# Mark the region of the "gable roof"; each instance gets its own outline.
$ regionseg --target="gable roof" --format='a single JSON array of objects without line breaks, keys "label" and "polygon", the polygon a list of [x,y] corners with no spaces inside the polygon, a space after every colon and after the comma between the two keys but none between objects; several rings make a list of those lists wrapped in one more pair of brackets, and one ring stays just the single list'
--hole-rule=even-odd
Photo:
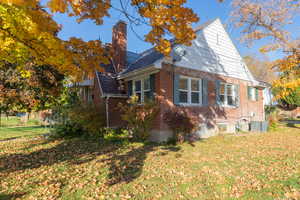
[{"label": "gable roof", "polygon": [[234,78],[250,81],[254,83],[255,79],[244,62],[241,56],[222,23],[221,23],[220,19],[216,19],[198,30],[196,39],[192,41],[192,45],[188,46],[180,45],[186,52],[179,61],[175,62],[175,65],[197,70]]},{"label": "gable roof", "polygon": [[[187,46],[180,44],[176,44],[175,40],[171,40],[173,47],[171,54],[174,60],[177,54],[174,47],[178,46],[185,51],[184,55],[181,55],[180,58],[175,60],[174,61],[174,65],[190,69],[207,72],[219,75],[250,81],[254,84],[258,83],[244,62],[240,54],[219,18],[217,18],[201,25],[195,29],[197,36],[192,42],[192,46]],[[160,68],[159,62],[163,60],[164,55],[152,48],[151,48],[136,56],[137,59],[126,68],[120,75],[123,76],[127,76],[127,74],[137,70],[144,69],[150,67]]]},{"label": "gable roof", "polygon": [[[140,69],[153,65],[156,62],[165,57],[164,56],[162,53],[161,53],[155,50],[155,48],[151,48],[143,52],[137,56],[135,62],[129,63],[128,67],[126,69],[122,74],[124,74]],[[205,23],[194,29],[195,31],[196,32],[197,32],[203,29],[215,21],[216,19],[215,20],[211,20]],[[175,40],[173,38],[171,41],[172,45],[176,46],[177,44],[174,43]]]}]

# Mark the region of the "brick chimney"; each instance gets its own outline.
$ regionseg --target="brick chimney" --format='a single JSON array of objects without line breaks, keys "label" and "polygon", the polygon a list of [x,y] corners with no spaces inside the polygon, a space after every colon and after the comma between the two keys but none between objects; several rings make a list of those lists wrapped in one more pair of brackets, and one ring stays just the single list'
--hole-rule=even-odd
[{"label": "brick chimney", "polygon": [[113,57],[112,55],[113,60],[116,70],[117,73],[121,72],[126,67],[127,53],[127,24],[123,21],[119,21],[113,28],[112,39],[112,43]]}]

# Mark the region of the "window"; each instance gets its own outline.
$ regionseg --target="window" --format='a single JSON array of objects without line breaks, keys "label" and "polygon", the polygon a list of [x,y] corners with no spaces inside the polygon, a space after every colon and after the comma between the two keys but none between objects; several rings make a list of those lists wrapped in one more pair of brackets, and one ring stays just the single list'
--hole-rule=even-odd
[{"label": "window", "polygon": [[93,93],[91,89],[92,88],[86,87],[82,87],[80,91],[80,94],[83,101],[88,103],[92,102],[93,98]]},{"label": "window", "polygon": [[138,96],[139,102],[142,103],[146,101],[146,100],[151,98],[151,94],[150,79],[151,78],[147,77],[146,78],[134,81],[133,90],[133,94],[137,96]]},{"label": "window", "polygon": [[219,93],[219,100],[222,105],[229,106],[235,106],[237,105],[237,101],[238,99],[236,89],[237,91],[237,86],[233,84],[223,83],[220,84]]},{"label": "window", "polygon": [[200,102],[200,82],[199,80],[191,79],[191,103],[194,104],[199,104]]},{"label": "window", "polygon": [[148,77],[143,80],[144,84],[143,83],[144,100],[146,100],[150,99],[151,92],[150,83],[150,78]]},{"label": "window", "polygon": [[253,101],[257,101],[258,99],[258,89],[253,87],[248,86],[248,99]]},{"label": "window", "polygon": [[138,101],[141,102],[142,91],[141,90],[141,80],[137,80],[139,81],[135,81],[134,88],[134,94],[138,97]]},{"label": "window", "polygon": [[188,79],[186,78],[180,78],[179,81],[179,102],[182,103],[188,103]]},{"label": "window", "polygon": [[201,80],[182,76],[180,76],[179,81],[179,103],[184,104],[200,104],[202,103],[201,98]]}]

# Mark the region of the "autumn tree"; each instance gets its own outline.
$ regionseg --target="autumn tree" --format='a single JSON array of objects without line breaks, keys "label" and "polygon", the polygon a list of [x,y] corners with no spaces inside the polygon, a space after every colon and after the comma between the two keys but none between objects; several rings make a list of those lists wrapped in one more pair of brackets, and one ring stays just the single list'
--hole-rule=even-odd
[{"label": "autumn tree", "polygon": [[236,26],[240,28],[243,35],[242,37],[242,41],[247,42],[249,45],[258,40],[270,41],[261,47],[260,51],[264,53],[272,51],[279,51],[285,55],[282,59],[275,61],[273,65],[280,73],[280,77],[273,82],[273,86],[280,88],[280,89],[276,96],[277,99],[283,98],[295,92],[300,85],[300,39],[292,37],[291,33],[287,31],[287,26],[294,23],[294,20],[300,16],[300,0],[294,0],[234,0],[232,4],[234,9],[232,13],[232,20]]},{"label": "autumn tree", "polygon": [[0,68],[0,112],[19,111],[28,112],[41,110],[49,108],[51,104],[55,103],[55,102],[60,95],[63,88],[63,84],[64,76],[51,66],[27,66],[25,71],[19,71],[17,64],[6,64],[5,67]]},{"label": "autumn tree", "polygon": [[[289,92],[289,94],[277,99],[277,105],[281,108],[285,110],[293,110],[300,106],[300,87],[298,87]],[[274,87],[272,90],[272,92],[275,96],[280,93],[280,91],[283,89],[280,87]]]},{"label": "autumn tree", "polygon": [[[115,7],[110,0],[48,0],[46,4],[42,6],[40,0],[0,0],[0,41],[1,45],[0,54],[0,63],[18,63],[20,71],[24,70],[29,61],[36,66],[47,65],[52,66],[62,73],[66,74],[75,79],[81,78],[82,71],[93,72],[99,66],[99,63],[107,63],[108,59],[105,50],[100,40],[86,42],[77,38],[71,38],[67,41],[60,40],[57,35],[61,28],[52,18],[51,13],[65,13],[70,16],[76,17],[79,23],[87,19],[93,20],[97,25],[101,25],[105,17],[110,17],[109,10]],[[189,45],[191,40],[195,38],[195,34],[190,24],[199,20],[193,10],[185,7],[186,0],[159,1],[139,0],[132,0],[131,5],[135,8],[139,15],[138,19],[120,9],[130,21],[141,21],[153,28],[150,31],[145,37],[145,41],[149,42],[155,45],[156,49],[166,54],[170,52],[171,43],[167,36],[173,35],[178,43]],[[46,8],[50,9],[50,14],[44,10]]]},{"label": "autumn tree", "polygon": [[247,66],[256,79],[270,83],[271,83],[278,78],[278,75],[276,74],[276,70],[277,69],[273,68],[273,63],[266,58],[260,59],[255,56],[252,56],[251,55],[243,57],[243,59],[247,65]]}]

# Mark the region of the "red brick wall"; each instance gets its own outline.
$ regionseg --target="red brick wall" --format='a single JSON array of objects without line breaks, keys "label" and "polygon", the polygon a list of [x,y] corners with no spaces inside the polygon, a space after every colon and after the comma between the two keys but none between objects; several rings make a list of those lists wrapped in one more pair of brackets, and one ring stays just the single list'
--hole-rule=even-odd
[{"label": "red brick wall", "polygon": [[[118,108],[118,104],[121,103],[125,103],[127,99],[125,98],[109,98],[108,101],[108,112],[109,110],[108,117],[108,121],[109,127],[120,127],[125,125],[124,121],[121,120],[121,114]],[[106,116],[106,98],[102,97],[101,91],[99,85],[97,78],[94,79],[93,96],[94,96],[93,101],[97,108],[98,109],[104,109],[104,112],[103,112]]]},{"label": "red brick wall", "polygon": [[108,103],[109,101],[108,105],[109,109],[108,107],[109,113],[108,112],[109,123],[109,127],[122,127],[126,125],[126,124],[121,118],[122,113],[120,111],[119,107],[119,103],[125,104],[127,99],[128,98],[109,98]]},{"label": "red brick wall", "polygon": [[[264,121],[263,91],[259,89],[259,101],[254,101],[248,100],[247,87],[249,83],[243,80],[227,77],[199,71],[180,67],[174,67],[169,64],[164,64],[160,72],[156,74],[156,88],[158,88],[157,93],[163,101],[160,114],[155,122],[155,129],[161,129],[163,130],[169,128],[163,122],[163,116],[165,111],[174,106],[172,102],[173,102],[173,74],[175,73],[180,74],[191,77],[200,78],[204,78],[208,79],[208,84],[209,106],[188,106],[184,108],[189,112],[198,118],[200,123],[203,122],[207,123],[209,125],[213,126],[217,123],[222,122],[235,124],[235,122],[242,118],[250,118],[250,112],[255,112],[255,117],[251,118],[251,120]],[[240,106],[236,108],[226,107],[221,107],[216,105],[215,80],[220,80],[226,82],[240,85]]]},{"label": "red brick wall", "polygon": [[[167,130],[168,126],[163,121],[164,114],[169,108],[174,107],[173,100],[173,74],[176,73],[191,77],[208,79],[208,84],[209,106],[188,106],[184,108],[199,119],[199,123],[206,123],[214,127],[216,123],[222,122],[235,124],[240,118],[250,118],[250,112],[254,112],[256,115],[250,120],[262,121],[264,120],[263,91],[259,89],[259,101],[254,101],[248,100],[247,87],[249,82],[242,80],[213,74],[179,67],[174,67],[169,64],[164,64],[160,72],[155,74],[155,82],[156,94],[162,102],[160,106],[160,112],[154,123],[154,129]],[[236,108],[228,107],[221,107],[216,105],[215,80],[220,80],[226,82],[240,85],[240,106]],[[121,102],[125,104],[126,98],[109,98],[109,125],[113,127],[123,126],[125,124],[121,119],[121,114],[117,105]],[[99,88],[97,80],[94,85],[95,86],[94,101],[96,104],[105,105],[104,99],[100,98]]]}]

